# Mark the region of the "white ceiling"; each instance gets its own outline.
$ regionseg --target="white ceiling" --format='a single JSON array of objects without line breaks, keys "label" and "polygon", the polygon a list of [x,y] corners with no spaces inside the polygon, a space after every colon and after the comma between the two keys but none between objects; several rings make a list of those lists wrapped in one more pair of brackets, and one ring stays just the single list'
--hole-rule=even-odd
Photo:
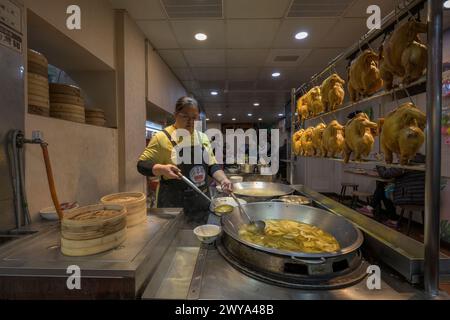
[{"label": "white ceiling", "polygon": [[[232,118],[237,118],[237,122],[252,122],[261,117],[266,121],[274,121],[284,110],[284,106],[289,97],[291,88],[299,86],[350,45],[354,43],[366,32],[366,10],[369,5],[377,4],[381,7],[383,16],[393,10],[394,1],[389,0],[208,0],[110,0],[114,8],[126,9],[148,38],[150,42],[184,85],[201,103],[212,121],[230,122]],[[304,40],[295,40],[294,35],[300,31],[307,31],[310,36]],[[194,39],[194,34],[202,32],[208,35],[208,40],[201,42]],[[337,70],[344,79],[345,66],[338,66]],[[275,71],[281,72],[281,77],[275,80],[271,75]],[[209,95],[212,88],[219,92],[218,96]],[[255,101],[261,103],[259,107],[252,106]],[[217,117],[217,113],[224,113],[222,118]],[[248,117],[247,113],[252,113],[254,117]],[[281,61],[273,61],[278,57]]]}]

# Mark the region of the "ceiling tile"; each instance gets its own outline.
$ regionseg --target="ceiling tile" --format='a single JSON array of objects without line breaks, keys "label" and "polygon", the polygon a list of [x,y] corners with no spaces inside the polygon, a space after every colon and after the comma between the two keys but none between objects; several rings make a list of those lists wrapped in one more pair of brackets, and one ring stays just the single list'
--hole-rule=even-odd
[{"label": "ceiling tile", "polygon": [[115,9],[126,9],[135,20],[163,19],[165,19],[166,15],[163,9],[159,0],[110,0],[110,2]]},{"label": "ceiling tile", "polygon": [[232,49],[237,48],[270,48],[271,46],[280,24],[280,20],[228,20],[226,25],[227,35],[227,47]]},{"label": "ceiling tile", "polygon": [[181,51],[182,50],[160,50],[158,51],[163,60],[172,68],[188,67],[188,66],[184,57]]},{"label": "ceiling tile", "polygon": [[193,76],[194,74],[195,79],[200,81],[219,80],[226,80],[226,69],[224,68],[215,68],[195,67],[197,68],[192,68]]},{"label": "ceiling tile", "polygon": [[269,49],[228,49],[227,52],[227,67],[238,67],[243,66],[247,67],[256,66],[263,66],[266,60],[269,53]]},{"label": "ceiling tile", "polygon": [[[284,20],[276,36],[273,47],[282,49],[289,48],[303,48],[324,47],[328,47],[327,43],[322,40],[327,35],[329,31],[337,21],[337,19],[329,19],[305,18],[301,19],[288,19]],[[295,39],[295,34],[302,31],[306,31],[309,35],[307,39],[300,40]]]},{"label": "ceiling tile", "polygon": [[339,21],[329,32],[323,39],[324,46],[329,47],[348,47],[357,42],[363,35],[369,31],[366,25],[366,19],[358,18],[346,18]]},{"label": "ceiling tile", "polygon": [[267,66],[283,67],[284,66],[298,66],[308,56],[312,49],[271,49],[265,64]]},{"label": "ceiling tile", "polygon": [[190,81],[195,80],[193,74],[189,68],[172,68],[173,71],[181,81],[185,81],[186,80]]},{"label": "ceiling tile", "polygon": [[225,66],[225,50],[221,49],[196,49],[194,50],[183,50],[184,54],[188,63],[192,67],[220,67]]},{"label": "ceiling tile", "polygon": [[381,16],[383,17],[393,11],[395,6],[395,1],[391,0],[359,0],[354,2],[350,8],[345,12],[344,17],[362,17],[366,18],[370,15],[366,13],[368,6],[373,5],[378,5],[381,9]]},{"label": "ceiling tile", "polygon": [[224,90],[226,86],[226,81],[222,80],[216,80],[214,81],[201,81],[200,80],[199,85],[202,89],[211,89],[209,90],[208,90],[208,94],[210,94],[210,90]]},{"label": "ceiling tile", "polygon": [[[263,68],[261,69],[259,79],[261,80],[280,81],[284,80],[291,79],[297,75],[298,69],[294,67],[271,67],[269,68]],[[281,73],[280,77],[276,78],[273,78],[271,74],[275,72],[277,72]]]},{"label": "ceiling tile", "polygon": [[257,68],[228,68],[227,71],[227,79],[230,80],[235,80],[246,81],[255,80],[258,78],[259,74],[259,69]]},{"label": "ceiling tile", "polygon": [[231,90],[254,90],[255,88],[255,81],[229,81],[228,84],[228,89]]},{"label": "ceiling tile", "polygon": [[332,48],[334,49],[313,49],[312,51],[306,59],[302,62],[301,66],[309,67],[313,67],[324,68],[328,65],[329,62],[335,58],[340,54],[345,51],[345,48],[337,49]]},{"label": "ceiling tile", "polygon": [[164,49],[179,48],[175,37],[170,27],[169,23],[165,21],[160,21],[142,20],[136,22],[149,40],[154,48],[159,49]]},{"label": "ceiling tile", "polygon": [[[172,20],[171,23],[177,40],[182,48],[225,48],[225,24],[223,20],[188,20],[184,21]],[[205,33],[209,38],[205,41],[198,41],[193,37],[198,33]]]},{"label": "ceiling tile", "polygon": [[199,89],[200,87],[197,81],[193,81],[185,80],[186,81],[182,81],[185,88],[191,91],[194,91]]},{"label": "ceiling tile", "polygon": [[225,0],[226,19],[239,18],[282,18],[287,10],[291,1],[291,0]]}]

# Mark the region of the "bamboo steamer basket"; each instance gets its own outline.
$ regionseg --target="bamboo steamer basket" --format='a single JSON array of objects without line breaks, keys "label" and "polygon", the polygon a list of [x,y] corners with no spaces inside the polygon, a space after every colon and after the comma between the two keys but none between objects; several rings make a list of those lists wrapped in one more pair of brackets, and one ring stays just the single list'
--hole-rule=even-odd
[{"label": "bamboo steamer basket", "polygon": [[91,125],[99,126],[104,127],[106,126],[106,120],[94,120],[86,118],[85,123]]},{"label": "bamboo steamer basket", "polygon": [[101,203],[105,204],[105,205],[109,204],[122,205],[126,207],[127,215],[127,227],[132,227],[142,223],[147,220],[147,211],[146,198],[145,194],[141,193],[131,192],[127,192],[123,193],[118,193],[105,196],[101,198]]},{"label": "bamboo steamer basket", "polygon": [[28,113],[37,115],[49,117],[50,115],[50,111],[48,107],[37,106],[32,104],[29,104],[28,107]]},{"label": "bamboo steamer basket", "polygon": [[64,215],[61,225],[61,250],[64,255],[71,256],[83,256],[95,254],[109,250],[117,247],[125,241],[126,237],[126,207],[117,205],[104,205],[100,204],[83,207],[72,210]]},{"label": "bamboo steamer basket", "polygon": [[44,76],[38,74],[32,73],[27,73],[28,78],[28,82],[30,85],[30,83],[43,86],[47,88],[49,87],[48,78]]},{"label": "bamboo steamer basket", "polygon": [[50,116],[54,118],[80,123],[86,123],[84,117],[66,113],[60,113],[50,112]]},{"label": "bamboo steamer basket", "polygon": [[28,94],[28,99],[29,103],[32,102],[36,102],[44,104],[48,106],[49,106],[49,101],[48,97],[44,97],[37,95],[35,95],[31,93]]},{"label": "bamboo steamer basket", "polygon": [[46,57],[42,54],[34,50],[30,49],[28,49],[28,62],[32,62],[43,66],[48,66],[48,61]]},{"label": "bamboo steamer basket", "polygon": [[75,105],[79,106],[84,107],[84,99],[81,97],[77,97],[72,95],[62,94],[51,94],[50,97],[50,101],[53,103],[58,103]]},{"label": "bamboo steamer basket", "polygon": [[71,85],[55,83],[50,83],[49,86],[50,90],[50,94],[60,94],[71,95],[77,97],[81,97],[81,89],[75,86]]},{"label": "bamboo steamer basket", "polygon": [[33,62],[28,61],[28,72],[40,75],[46,77],[48,76],[48,66],[44,66]]},{"label": "bamboo steamer basket", "polygon": [[49,93],[48,88],[37,86],[32,84],[28,84],[28,94],[30,95],[39,96],[45,98],[49,100]]},{"label": "bamboo steamer basket", "polygon": [[85,111],[84,107],[76,105],[61,103],[52,103],[54,102],[50,103],[50,107],[51,111],[58,112],[72,113],[76,115],[80,115],[85,116]]}]

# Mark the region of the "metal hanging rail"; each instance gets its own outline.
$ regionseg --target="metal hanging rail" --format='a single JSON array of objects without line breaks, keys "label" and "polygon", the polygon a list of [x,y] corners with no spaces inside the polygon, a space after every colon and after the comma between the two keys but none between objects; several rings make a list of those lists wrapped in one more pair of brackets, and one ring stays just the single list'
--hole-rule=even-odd
[{"label": "metal hanging rail", "polygon": [[[440,235],[439,229],[440,219],[440,190],[441,168],[441,143],[440,124],[442,112],[442,60],[443,10],[442,0],[417,0],[411,2],[398,12],[392,12],[382,20],[382,28],[378,30],[372,30],[367,33],[354,45],[331,61],[325,69],[311,77],[310,81],[297,88],[292,89],[290,102],[291,108],[291,133],[295,133],[295,116],[297,95],[303,91],[320,77],[333,68],[337,62],[343,59],[349,59],[356,55],[362,47],[369,44],[395,27],[396,23],[414,12],[418,12],[424,7],[424,3],[428,1],[428,12],[427,16],[428,30],[428,61],[426,81],[427,85],[426,96],[427,103],[426,110],[427,115],[426,156],[425,211],[424,240],[425,244],[424,261],[424,286],[426,294],[431,297],[439,296]],[[294,184],[295,155],[293,151],[294,147],[291,140],[291,152],[290,183]],[[357,103],[368,102],[367,98]],[[415,170],[410,166],[404,166],[405,168]],[[349,107],[355,105],[351,103]],[[355,162],[360,164],[364,162]]]},{"label": "metal hanging rail", "polygon": [[300,87],[296,88],[296,96],[301,91],[308,87],[311,83],[334,67],[339,60],[348,59],[354,56],[363,48],[380,37],[393,30],[397,22],[414,13],[418,12],[424,8],[424,3],[428,0],[412,0],[407,3],[404,8],[400,9],[397,13],[395,9],[381,20],[381,29],[372,29],[364,35],[352,46],[328,63],[328,66],[320,72],[312,76],[310,81],[303,84]]}]

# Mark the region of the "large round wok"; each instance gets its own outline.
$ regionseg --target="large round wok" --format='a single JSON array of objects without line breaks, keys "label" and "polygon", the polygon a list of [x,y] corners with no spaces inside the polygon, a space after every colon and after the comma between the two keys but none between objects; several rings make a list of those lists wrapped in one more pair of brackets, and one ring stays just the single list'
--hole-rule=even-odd
[{"label": "large round wok", "polygon": [[363,242],[363,236],[360,230],[344,218],[330,213],[324,210],[308,206],[293,204],[266,202],[258,202],[242,205],[252,220],[261,220],[274,219],[293,220],[312,225],[317,227],[329,233],[335,237],[339,243],[341,248],[340,252],[328,253],[308,253],[287,251],[260,246],[244,240],[239,237],[239,228],[247,222],[245,221],[240,213],[238,208],[234,208],[232,213],[222,216],[222,223],[224,232],[235,240],[246,245],[259,250],[274,254],[293,257],[310,258],[312,259],[334,257],[349,253],[359,249]]},{"label": "large round wok", "polygon": [[296,191],[289,185],[284,184],[269,182],[242,182],[238,183],[233,183],[233,191],[235,194],[248,199],[253,199],[257,201],[262,201],[290,194]]}]

